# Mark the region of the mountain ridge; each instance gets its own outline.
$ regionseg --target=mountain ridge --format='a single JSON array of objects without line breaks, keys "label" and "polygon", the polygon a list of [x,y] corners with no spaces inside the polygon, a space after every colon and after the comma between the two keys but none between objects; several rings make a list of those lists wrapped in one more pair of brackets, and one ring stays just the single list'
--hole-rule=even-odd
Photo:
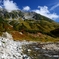
[{"label": "mountain ridge", "polygon": [[[41,15],[34,12],[26,12],[18,10],[19,11],[6,12],[8,11],[4,10],[6,11],[0,10],[0,32],[2,36],[2,33],[7,31],[7,32],[11,33],[14,38],[14,39],[18,40],[22,39],[21,40],[25,39],[26,41],[26,39],[31,40],[36,40],[41,41],[39,40],[44,41],[44,40],[47,41],[51,41],[49,40],[54,41],[52,40],[57,38],[54,38],[54,34],[51,33],[51,31],[52,31],[59,28],[59,23],[56,22],[46,17]],[[47,37],[48,35],[48,39]],[[22,34],[21,35],[21,33],[22,33]]]}]

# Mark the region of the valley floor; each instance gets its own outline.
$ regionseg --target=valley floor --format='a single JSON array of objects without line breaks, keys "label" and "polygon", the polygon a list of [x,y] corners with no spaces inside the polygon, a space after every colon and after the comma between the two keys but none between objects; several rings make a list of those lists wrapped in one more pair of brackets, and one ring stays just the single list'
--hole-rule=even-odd
[{"label": "valley floor", "polygon": [[[28,41],[23,40],[25,41],[17,41],[13,40],[12,36],[6,32],[7,33],[3,33],[2,37],[0,37],[0,59],[36,59],[37,58],[38,59],[39,58],[43,59],[44,56],[47,56],[44,58],[48,57],[49,59],[49,56],[54,58],[51,59],[55,58],[58,58],[59,56],[59,52],[58,54],[59,50],[59,43],[52,43],[50,42],[46,43],[42,42],[38,43],[40,42]],[[40,51],[41,51],[41,52],[40,53]],[[42,56],[43,54],[43,57]],[[34,56],[36,57],[33,57]],[[42,58],[41,58],[41,57],[42,57]]]}]

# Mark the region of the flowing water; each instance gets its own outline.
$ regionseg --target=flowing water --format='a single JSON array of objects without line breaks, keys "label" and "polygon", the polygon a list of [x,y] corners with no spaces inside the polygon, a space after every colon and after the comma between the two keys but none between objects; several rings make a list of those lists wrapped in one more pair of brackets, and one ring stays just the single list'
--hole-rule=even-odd
[{"label": "flowing water", "polygon": [[[54,51],[53,49],[53,51],[45,49],[42,49],[42,45],[37,43],[32,43],[34,44],[24,45],[23,48],[23,53],[30,57],[32,59],[59,59],[59,51]],[[26,59],[25,57],[24,59]]]}]

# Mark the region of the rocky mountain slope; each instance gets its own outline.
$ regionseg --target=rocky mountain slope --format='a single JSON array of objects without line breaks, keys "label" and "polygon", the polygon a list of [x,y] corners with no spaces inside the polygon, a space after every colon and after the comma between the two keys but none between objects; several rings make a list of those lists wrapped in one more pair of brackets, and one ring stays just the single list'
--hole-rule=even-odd
[{"label": "rocky mountain slope", "polygon": [[56,37],[55,39],[54,34],[51,33],[51,31],[52,31],[59,28],[59,23],[57,23],[54,21],[46,17],[41,15],[34,12],[29,12],[19,11],[21,10],[15,11],[15,10],[11,12],[8,12],[4,9],[0,9],[0,35],[2,35],[2,33],[7,31],[8,32],[11,34],[12,34],[13,38],[16,40],[29,40],[42,41],[55,41],[59,39],[57,38]]}]

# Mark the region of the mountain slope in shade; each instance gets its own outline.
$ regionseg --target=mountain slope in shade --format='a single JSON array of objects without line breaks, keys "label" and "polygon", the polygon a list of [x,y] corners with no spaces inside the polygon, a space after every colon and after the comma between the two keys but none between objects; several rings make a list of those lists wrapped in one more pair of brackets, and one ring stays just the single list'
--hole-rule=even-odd
[{"label": "mountain slope in shade", "polygon": [[59,28],[56,29],[51,31],[51,32],[55,37],[59,37]]}]

